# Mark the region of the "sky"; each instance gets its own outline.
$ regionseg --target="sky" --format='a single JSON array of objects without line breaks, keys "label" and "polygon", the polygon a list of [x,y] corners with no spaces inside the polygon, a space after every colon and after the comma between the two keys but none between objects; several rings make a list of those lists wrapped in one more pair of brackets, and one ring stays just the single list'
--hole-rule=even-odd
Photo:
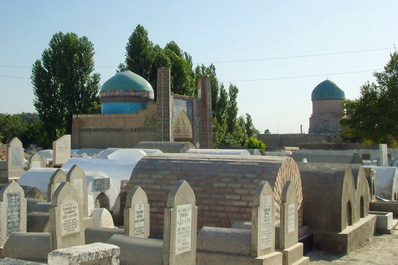
[{"label": "sky", "polygon": [[238,106],[240,115],[248,113],[252,116],[255,127],[262,132],[267,128],[273,133],[298,133],[302,124],[304,134],[308,132],[309,118],[312,112],[311,93],[315,86],[326,79],[332,80],[345,91],[346,99],[359,98],[361,85],[374,81],[373,72],[382,71],[397,43],[398,21],[398,0],[328,0],[260,0],[246,1],[224,0],[209,1],[171,0],[136,0],[114,1],[92,0],[79,1],[39,0],[21,0],[17,1],[3,1],[0,5],[0,113],[34,112],[33,99],[33,87],[30,79],[33,63],[40,58],[53,35],[58,32],[73,32],[81,36],[86,36],[94,44],[96,72],[101,74],[101,84],[114,75],[118,65],[124,61],[126,43],[136,26],[141,23],[148,31],[150,40],[163,47],[170,41],[175,41],[181,48],[192,56],[194,64],[215,64],[218,78],[227,86],[231,82],[239,87]]}]

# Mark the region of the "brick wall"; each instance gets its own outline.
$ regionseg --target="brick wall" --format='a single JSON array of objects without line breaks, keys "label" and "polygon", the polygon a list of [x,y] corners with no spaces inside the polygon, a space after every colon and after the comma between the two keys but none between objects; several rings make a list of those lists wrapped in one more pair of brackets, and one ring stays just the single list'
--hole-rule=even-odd
[{"label": "brick wall", "polygon": [[[141,159],[133,171],[130,181],[129,190],[135,185],[142,187],[147,194],[151,208],[151,236],[162,237],[163,221],[163,216],[168,194],[179,179],[186,179],[195,192],[198,209],[198,228],[205,226],[230,227],[234,221],[250,221],[253,197],[260,181],[267,180],[274,189],[275,199],[279,203],[283,187],[282,183],[290,179],[299,180],[294,182],[298,195],[302,202],[301,181],[297,165],[291,158],[245,157],[212,156],[180,154],[165,154],[161,156],[147,156]],[[279,204],[276,203],[277,214],[276,219],[279,223]],[[302,221],[302,207],[300,207],[301,214],[299,217]]]},{"label": "brick wall", "polygon": [[141,141],[156,141],[156,103],[150,102],[147,109],[143,110],[136,114],[87,114],[73,115],[72,136],[72,148],[96,148],[119,147],[124,148],[129,147],[131,148]]}]

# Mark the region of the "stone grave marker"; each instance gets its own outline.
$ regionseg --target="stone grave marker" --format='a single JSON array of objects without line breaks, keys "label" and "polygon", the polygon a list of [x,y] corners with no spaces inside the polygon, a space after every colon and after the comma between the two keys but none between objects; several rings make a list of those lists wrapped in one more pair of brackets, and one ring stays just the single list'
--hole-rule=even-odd
[{"label": "stone grave marker", "polygon": [[252,234],[251,238],[252,244],[252,256],[257,257],[272,253],[275,251],[275,232],[274,209],[274,203],[273,192],[271,187],[267,181],[261,181],[257,189],[255,194],[254,199],[252,210]]},{"label": "stone grave marker", "polygon": [[53,195],[52,206],[50,210],[50,231],[51,237],[50,241],[52,250],[61,248],[65,248],[85,244],[84,227],[84,216],[77,190],[68,182],[62,182]]},{"label": "stone grave marker", "polygon": [[86,175],[84,171],[82,170],[80,166],[76,165],[75,165],[68,171],[67,175],[66,180],[67,181],[72,184],[75,189],[77,190],[80,203],[82,207],[84,216],[87,217],[88,215],[88,192]]},{"label": "stone grave marker", "polygon": [[189,184],[184,180],[180,180],[169,194],[164,214],[163,245],[163,254],[164,264],[185,264],[187,265],[196,264],[196,248],[197,226],[197,211],[195,195]]},{"label": "stone grave marker", "polygon": [[130,191],[127,196],[126,201],[126,205],[124,211],[124,223],[125,235],[136,237],[147,238],[149,237],[150,227],[150,207],[148,203],[148,199],[146,194],[142,188],[138,186],[134,186]]},{"label": "stone grave marker", "polygon": [[71,155],[71,135],[65,135],[53,142],[53,165],[61,165],[65,163],[70,159]]},{"label": "stone grave marker", "polygon": [[17,179],[23,174],[24,170],[24,151],[22,143],[16,136],[9,141],[7,145],[6,168],[8,172],[8,179],[11,180],[15,180]]},{"label": "stone grave marker", "polygon": [[279,241],[280,245],[279,248],[283,250],[288,248],[294,245],[298,242],[298,203],[296,197],[296,192],[294,186],[289,180],[285,185],[282,193],[281,210],[281,214],[279,234]]},{"label": "stone grave marker", "polygon": [[54,194],[55,190],[59,187],[62,182],[66,182],[66,177],[67,177],[65,173],[62,169],[57,169],[53,174],[50,179],[50,183],[48,184],[48,188],[47,201],[50,202],[51,202],[53,194]]},{"label": "stone grave marker", "polygon": [[15,232],[26,232],[27,228],[27,210],[26,201],[23,189],[20,185],[13,181],[12,181],[2,187],[0,191],[0,247],[2,248],[4,244],[10,235]]},{"label": "stone grave marker", "polygon": [[35,168],[40,168],[45,167],[42,164],[42,160],[41,156],[37,153],[34,154],[30,157],[29,162],[28,168],[30,169]]},{"label": "stone grave marker", "polygon": [[95,243],[91,244],[60,249],[54,250],[48,254],[48,265],[69,265],[73,264],[102,265],[115,265],[120,264],[119,255],[120,257],[120,248],[114,245],[103,243]]},{"label": "stone grave marker", "polygon": [[379,144],[379,150],[380,154],[378,162],[379,167],[380,166],[388,166],[388,151],[387,144]]}]

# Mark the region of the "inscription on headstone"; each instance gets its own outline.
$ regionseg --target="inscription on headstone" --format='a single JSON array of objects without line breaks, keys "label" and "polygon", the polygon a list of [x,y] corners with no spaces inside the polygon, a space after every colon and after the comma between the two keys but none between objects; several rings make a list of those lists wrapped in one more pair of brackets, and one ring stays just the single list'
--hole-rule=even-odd
[{"label": "inscription on headstone", "polygon": [[7,196],[8,201],[7,222],[7,236],[14,232],[19,232],[20,230],[20,223],[21,201],[20,194],[18,193],[8,193]]},{"label": "inscription on headstone", "polygon": [[266,195],[261,197],[261,200],[263,200],[262,206],[263,204],[264,208],[263,206],[262,226],[260,238],[260,243],[261,249],[271,248],[272,244],[272,207],[273,199],[272,195]]},{"label": "inscription on headstone", "polygon": [[61,235],[63,236],[72,234],[80,232],[79,219],[78,208],[78,204],[75,202],[69,202],[61,205]]},{"label": "inscription on headstone", "polygon": [[296,215],[295,203],[293,203],[288,205],[288,233],[294,232],[295,230],[295,213]]},{"label": "inscription on headstone", "polygon": [[94,179],[93,187],[94,191],[98,191],[97,192],[101,191],[105,191],[110,189],[110,178],[96,178],[98,179]]},{"label": "inscription on headstone", "polygon": [[134,236],[139,237],[145,237],[145,208],[144,203],[135,203],[134,206]]},{"label": "inscription on headstone", "polygon": [[12,147],[12,158],[11,165],[14,166],[19,166],[21,163],[21,149],[18,147]]},{"label": "inscription on headstone", "polygon": [[177,208],[177,213],[176,236],[176,255],[183,254],[181,253],[189,252],[191,249],[191,233],[192,227],[191,229],[192,221],[192,205],[190,204],[187,204],[183,205],[178,205]]}]

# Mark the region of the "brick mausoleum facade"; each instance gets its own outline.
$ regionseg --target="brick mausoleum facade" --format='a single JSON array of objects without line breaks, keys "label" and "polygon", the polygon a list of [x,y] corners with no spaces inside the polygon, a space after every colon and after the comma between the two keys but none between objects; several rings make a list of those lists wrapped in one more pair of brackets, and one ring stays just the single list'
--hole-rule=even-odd
[{"label": "brick mausoleum facade", "polygon": [[192,143],[198,148],[213,148],[211,92],[210,78],[200,78],[198,82],[198,98],[171,94],[170,68],[159,68],[157,82],[157,101],[153,103],[153,92],[152,88],[147,81],[131,72],[123,72],[113,77],[103,84],[100,94],[100,98],[102,105],[102,114],[73,114],[72,137],[72,148],[106,148],[110,147],[131,148],[141,141],[188,141]]}]

